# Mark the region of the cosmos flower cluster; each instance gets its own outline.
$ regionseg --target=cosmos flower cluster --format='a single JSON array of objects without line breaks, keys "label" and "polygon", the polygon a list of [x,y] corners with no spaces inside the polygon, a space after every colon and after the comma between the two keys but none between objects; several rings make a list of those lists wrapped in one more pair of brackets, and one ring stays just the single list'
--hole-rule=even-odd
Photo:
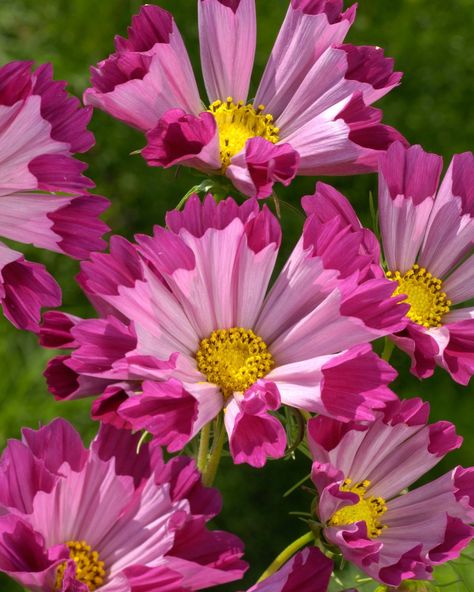
[{"label": "cosmos flower cluster", "polygon": [[[311,458],[312,504],[304,535],[289,545],[247,592],[325,592],[341,556],[379,584],[396,588],[407,580],[430,580],[436,566],[458,557],[474,537],[474,467],[456,467],[429,482],[408,489],[463,442],[450,421],[429,422],[429,404],[416,397],[400,399],[390,386],[398,374],[388,360],[395,345],[411,358],[411,372],[422,380],[432,375],[437,365],[459,384],[467,386],[474,372],[474,154],[455,154],[441,182],[442,158],[406,141],[398,131],[381,123],[382,113],[371,105],[398,85],[402,76],[380,48],[343,43],[356,15],[356,6],[344,10],[343,0],[292,0],[253,100],[248,97],[256,43],[255,0],[198,0],[201,61],[207,99],[202,101],[184,42],[171,14],[156,5],[142,6],[128,30],[128,37],[116,37],[115,52],[92,69],[91,86],[84,92],[84,107],[53,79],[52,66],[15,61],[0,68],[0,232],[4,238],[80,259],[78,283],[96,313],[85,319],[59,309],[62,291],[48,270],[0,242],[0,299],[5,316],[18,328],[36,333],[42,347],[56,350],[44,373],[49,389],[57,401],[91,397],[91,418],[99,423],[96,436],[87,448],[72,425],[59,418],[8,443],[0,461],[0,570],[32,592],[192,592],[240,580],[248,569],[241,538],[208,525],[221,511],[221,495],[212,486],[222,454],[228,451],[235,472],[243,462],[259,470],[271,459],[282,459],[301,450]],[[99,218],[109,201],[95,194],[75,154],[86,152],[95,142],[87,126],[95,107],[144,133],[143,159],[154,168],[184,165],[198,170],[206,186],[225,187],[228,196],[191,193],[146,235],[101,237],[109,229]],[[378,221],[373,231],[363,226],[348,199],[327,183],[317,182],[314,193],[300,199],[304,222],[292,249],[282,232],[276,184],[289,185],[295,176],[348,175],[378,172]],[[279,264],[281,243],[290,256]]]}]

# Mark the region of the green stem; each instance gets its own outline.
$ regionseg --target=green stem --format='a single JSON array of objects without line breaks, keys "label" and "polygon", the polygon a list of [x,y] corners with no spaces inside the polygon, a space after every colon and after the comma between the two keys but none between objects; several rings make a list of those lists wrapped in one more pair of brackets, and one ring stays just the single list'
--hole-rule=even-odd
[{"label": "green stem", "polygon": [[296,540],[283,550],[263,573],[257,583],[262,581],[269,577],[277,571],[301,548],[315,540],[315,536],[313,532],[309,532]]},{"label": "green stem", "polygon": [[225,424],[222,421],[220,431],[216,430],[218,434],[214,439],[213,446],[206,465],[202,475],[202,479],[203,485],[208,486],[208,487],[213,485],[217,472],[222,454],[226,435]]},{"label": "green stem", "polygon": [[199,471],[203,474],[207,463],[207,459],[209,450],[209,443],[211,427],[211,421],[202,428],[200,437],[198,454],[197,459],[197,466]]},{"label": "green stem", "polygon": [[382,355],[382,359],[388,362],[389,361],[391,356],[394,349],[394,342],[392,341],[387,337],[385,337],[385,342],[383,351]]}]

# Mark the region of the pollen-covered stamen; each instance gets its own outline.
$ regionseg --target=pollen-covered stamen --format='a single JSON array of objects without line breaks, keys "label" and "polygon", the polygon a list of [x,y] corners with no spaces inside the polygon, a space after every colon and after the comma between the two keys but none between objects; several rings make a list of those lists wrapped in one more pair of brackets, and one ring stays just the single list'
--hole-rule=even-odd
[{"label": "pollen-covered stamen", "polygon": [[362,521],[366,522],[368,537],[371,539],[378,538],[386,526],[381,523],[380,518],[388,510],[384,499],[380,497],[368,496],[365,495],[370,485],[370,481],[366,480],[353,485],[352,479],[345,479],[343,483],[340,487],[341,491],[351,492],[359,495],[359,501],[355,504],[343,507],[335,512],[330,519],[328,523],[329,526],[342,526],[356,523]]},{"label": "pollen-covered stamen", "polygon": [[261,137],[275,144],[279,141],[279,128],[273,125],[273,115],[264,113],[265,106],[259,105],[256,110],[252,104],[245,105],[242,100],[235,104],[230,96],[225,102],[218,100],[212,103],[209,108],[209,112],[213,114],[217,122],[220,144],[220,153],[223,173],[229,165],[232,157],[243,149],[248,139],[255,137]]},{"label": "pollen-covered stamen", "polygon": [[[76,579],[88,586],[89,592],[93,592],[104,584],[105,578],[105,563],[99,559],[99,552],[91,550],[91,546],[84,541],[69,541],[64,544],[69,548],[70,556],[76,564]],[[56,577],[55,590],[61,590],[66,566],[66,562],[58,566],[56,573]]]},{"label": "pollen-covered stamen", "polygon": [[264,377],[273,367],[274,361],[264,341],[251,330],[247,330],[243,328],[236,327],[229,329],[224,329],[213,331],[209,338],[203,339],[196,356],[198,370],[207,377],[208,382],[219,385],[225,397],[231,396],[233,392],[243,392],[259,379]]},{"label": "pollen-covered stamen", "polygon": [[448,298],[445,292],[442,291],[442,281],[434,276],[425,269],[416,264],[403,275],[398,271],[390,271],[386,273],[387,278],[398,283],[398,286],[393,295],[403,294],[407,296],[406,301],[410,306],[407,316],[414,322],[427,328],[436,327],[440,327],[443,315],[449,312],[452,303]]}]

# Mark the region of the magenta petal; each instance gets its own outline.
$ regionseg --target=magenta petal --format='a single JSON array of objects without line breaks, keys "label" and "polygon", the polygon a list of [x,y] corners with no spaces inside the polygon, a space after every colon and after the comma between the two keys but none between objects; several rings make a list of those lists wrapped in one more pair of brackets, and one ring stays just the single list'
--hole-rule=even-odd
[{"label": "magenta petal", "polygon": [[[236,464],[247,463],[254,467],[259,468],[264,466],[268,457],[275,458],[281,458],[284,454],[286,446],[286,433],[279,420],[268,413],[268,411],[278,409],[280,405],[280,398],[276,386],[272,383],[262,382],[252,386],[245,394],[237,409],[230,409],[232,404],[227,407],[226,418],[226,427],[231,430],[229,437],[231,453]],[[227,415],[233,415],[233,426]]]},{"label": "magenta petal", "polygon": [[378,576],[382,582],[391,586],[399,586],[403,580],[411,578],[423,579],[427,578],[432,571],[431,567],[425,567],[423,559],[421,556],[422,544],[408,551],[398,560],[396,564],[383,568],[379,571]]},{"label": "magenta petal", "polygon": [[47,154],[38,156],[31,161],[28,166],[30,172],[37,180],[39,189],[50,191],[67,191],[72,193],[83,192],[88,189],[92,188],[95,184],[89,179],[82,174],[87,167],[85,163],[75,160],[68,156],[60,154]]},{"label": "magenta petal", "polygon": [[111,380],[80,375],[69,367],[70,360],[70,356],[57,356],[49,361],[44,374],[50,391],[57,400],[69,400],[92,396],[101,392],[110,384]]},{"label": "magenta petal", "polygon": [[176,531],[174,545],[167,556],[167,566],[183,575],[183,583],[195,590],[234,581],[242,578],[248,567],[247,563],[241,560],[243,553],[243,544],[235,535],[222,531],[209,531],[204,529],[205,520],[199,517],[195,517],[184,525],[182,529]]},{"label": "magenta petal", "polygon": [[324,407],[331,416],[342,421],[359,420],[374,420],[374,410],[383,409],[392,401],[397,399],[396,395],[388,388],[388,384],[396,378],[397,373],[390,365],[382,360],[372,351],[370,346],[355,347],[341,355],[335,357],[322,367],[323,381],[321,396]]},{"label": "magenta petal", "polygon": [[430,429],[429,434],[429,442],[428,451],[432,454],[443,457],[449,452],[458,448],[462,445],[463,438],[457,435],[455,426],[451,423],[446,421],[439,421],[429,426]]},{"label": "magenta petal", "polygon": [[128,389],[126,384],[114,384],[107,387],[101,395],[94,400],[91,409],[91,418],[104,424],[113,426],[117,428],[123,428],[132,429],[132,425],[120,416],[119,411],[121,405],[127,401],[129,397],[134,394]]},{"label": "magenta petal", "polygon": [[468,385],[472,376],[474,375],[474,319],[471,319],[448,325],[449,333],[449,341],[444,351],[443,357],[444,361],[443,365],[448,371],[456,382],[464,385]]},{"label": "magenta petal", "polygon": [[333,562],[321,552],[318,548],[311,547],[299,552],[274,574],[262,582],[258,583],[247,591],[250,592],[303,592],[307,590],[311,590],[311,592],[326,592],[328,588],[330,579],[333,569]]},{"label": "magenta petal", "polygon": [[216,122],[212,114],[205,112],[198,116],[187,114],[182,109],[172,109],[164,114],[160,119],[156,127],[147,133],[148,144],[142,151],[142,155],[147,161],[150,166],[160,166],[166,168],[181,163],[206,171],[216,170],[220,168],[220,160]]},{"label": "magenta petal", "polygon": [[273,144],[261,137],[255,137],[248,140],[244,151],[233,157],[231,164],[227,169],[226,174],[240,191],[246,195],[260,199],[267,197],[271,194],[274,183],[279,182],[286,186],[290,184],[296,174],[299,162],[299,154],[288,144]]},{"label": "magenta petal", "polygon": [[12,439],[8,444],[1,457],[0,464],[0,516],[4,507],[15,508],[25,513],[31,513],[34,498],[38,490],[51,491],[56,480],[54,475],[48,469],[41,458],[36,458],[24,443]]},{"label": "magenta petal", "polygon": [[132,19],[132,24],[128,31],[129,39],[116,36],[116,52],[91,69],[92,88],[87,89],[84,95],[84,102],[107,112],[111,115],[143,131],[147,131],[155,127],[159,119],[167,110],[178,107],[188,112],[198,114],[201,105],[194,75],[182,38],[170,13],[157,6],[145,4]]},{"label": "magenta petal", "polygon": [[435,195],[438,186],[442,165],[442,158],[438,155],[427,153],[419,146],[413,146],[407,149],[398,143],[395,143],[380,161],[381,182],[386,184],[390,195],[393,200],[400,195],[413,200],[414,204],[418,205],[428,197]]},{"label": "magenta petal", "polygon": [[393,58],[385,58],[383,49],[379,47],[367,46],[357,46],[346,44],[338,47],[345,51],[347,56],[348,67],[344,77],[349,80],[354,80],[371,85],[374,89],[364,97],[367,103],[369,104],[379,99],[399,84],[402,77],[402,72],[393,72],[394,61]]},{"label": "magenta petal", "polygon": [[67,552],[64,547],[60,558],[51,559],[46,550],[43,537],[33,530],[31,526],[21,519],[12,515],[0,516],[0,570],[14,579],[23,587],[40,590],[47,590],[53,578],[57,567],[67,556]]},{"label": "magenta petal", "polygon": [[[221,495],[217,489],[202,486],[200,471],[198,471],[194,460],[184,456],[179,456],[171,459],[166,465],[162,466],[155,461],[153,465],[154,469],[155,481],[158,484],[170,483],[170,495],[172,500],[188,499],[190,505],[191,513],[195,516],[203,516],[207,519],[211,519],[221,511],[222,505]],[[156,448],[154,442],[151,448]]]},{"label": "magenta petal", "polygon": [[85,584],[77,579],[76,580],[77,572],[77,564],[72,560],[68,560],[66,563],[66,567],[64,573],[63,579],[61,584],[61,588],[59,592],[89,592],[89,587]]},{"label": "magenta petal", "polygon": [[114,378],[114,366],[116,362],[122,361],[126,354],[134,350],[136,346],[137,340],[132,326],[125,325],[117,318],[111,316],[105,319],[90,319],[82,320],[75,325],[71,332],[78,346],[71,355],[68,367],[79,374],[96,375],[97,377]]},{"label": "magenta petal", "polygon": [[98,196],[82,196],[71,199],[68,205],[52,212],[47,216],[53,221],[52,230],[62,239],[57,243],[60,251],[78,259],[85,259],[92,251],[101,251],[107,246],[101,236],[109,230],[107,225],[99,219],[99,215],[110,205],[108,200]]},{"label": "magenta petal", "polygon": [[53,473],[57,473],[64,462],[67,462],[73,471],[80,471],[83,467],[88,458],[88,454],[82,443],[80,436],[74,428],[66,421],[60,418],[57,418],[47,425],[36,431],[25,427],[22,431],[23,440],[28,446],[36,458],[41,459],[44,463],[46,468]]},{"label": "magenta petal", "polygon": [[142,566],[133,566],[123,570],[131,587],[134,592],[155,592],[158,590],[161,592],[189,592],[189,588],[182,585],[183,576],[177,572],[173,571],[166,567],[147,568]]},{"label": "magenta petal", "polygon": [[259,214],[259,209],[258,203],[254,200],[246,200],[240,205],[232,198],[228,198],[217,203],[214,197],[209,193],[202,202],[197,195],[192,195],[187,201],[184,207],[181,211],[175,209],[166,213],[166,223],[168,228],[174,233],[179,235],[181,230],[185,229],[197,238],[201,238],[209,228],[224,229],[236,218],[240,219],[244,224]]},{"label": "magenta petal", "polygon": [[58,311],[48,311],[43,316],[43,321],[39,333],[39,342],[42,347],[54,349],[67,349],[77,347],[78,343],[74,339],[70,331],[81,318]]},{"label": "magenta petal", "polygon": [[461,519],[448,516],[446,528],[443,543],[431,550],[429,554],[430,560],[435,564],[440,564],[458,558],[462,550],[471,542],[474,537],[474,528],[464,523]]},{"label": "magenta petal", "polygon": [[143,382],[143,393],[130,398],[120,406],[119,415],[131,423],[134,429],[144,429],[152,433],[159,445],[167,446],[170,452],[175,452],[181,449],[193,436],[194,423],[197,418],[198,410],[198,402],[177,380],[171,380],[163,383],[155,383],[148,381]]},{"label": "magenta petal", "polygon": [[18,253],[18,258],[4,266],[0,271],[0,293],[4,314],[16,327],[35,332],[39,332],[40,311],[42,307],[55,307],[61,304],[61,292],[59,286],[43,265],[26,261]]}]

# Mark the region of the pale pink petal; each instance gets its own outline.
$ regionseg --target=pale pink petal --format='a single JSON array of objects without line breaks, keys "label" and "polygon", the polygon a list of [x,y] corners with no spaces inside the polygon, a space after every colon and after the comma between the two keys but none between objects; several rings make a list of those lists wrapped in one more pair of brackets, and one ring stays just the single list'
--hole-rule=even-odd
[{"label": "pale pink petal", "polygon": [[384,53],[381,48],[346,45],[328,48],[312,66],[305,78],[294,92],[290,100],[281,115],[276,119],[276,123],[281,130],[283,138],[293,133],[316,117],[325,113],[335,105],[352,98],[354,94],[360,94],[366,107],[388,92],[399,83],[402,73],[392,73],[394,61],[384,57]]},{"label": "pale pink petal", "polygon": [[94,185],[82,175],[85,165],[73,160],[72,152],[86,152],[94,143],[93,135],[85,128],[91,117],[91,110],[81,108],[78,100],[67,95],[64,82],[53,80],[51,64],[42,65],[35,71],[31,71],[32,62],[13,62],[0,69],[0,77],[4,85],[0,97],[0,128],[1,144],[0,153],[1,171],[0,194],[7,194],[16,191],[35,189],[43,189],[63,191],[80,190]]},{"label": "pale pink petal", "polygon": [[377,170],[379,157],[395,141],[406,142],[402,136],[394,129],[381,123],[382,114],[380,110],[365,105],[361,94],[356,94],[333,105],[323,113],[313,118],[285,138],[300,155],[300,165],[297,173],[304,175],[345,175],[365,173]]},{"label": "pale pink petal", "polygon": [[420,264],[428,268],[433,275],[440,278],[448,274],[451,269],[460,262],[465,255],[471,252],[474,239],[474,196],[472,192],[472,184],[474,180],[474,157],[470,152],[454,156],[440,188],[427,229],[426,236],[420,255]]},{"label": "pale pink petal", "polygon": [[255,105],[263,104],[268,112],[273,114],[275,118],[279,117],[313,65],[329,46],[342,42],[355,17],[355,5],[342,14],[342,3],[337,1],[308,2],[297,0],[292,0],[267,65],[255,99]]},{"label": "pale pink petal", "polygon": [[236,103],[241,100],[246,103],[255,53],[256,39],[256,25],[255,0],[198,0],[200,50],[203,75],[208,97],[211,103],[217,100],[225,100],[230,96]]},{"label": "pale pink petal", "polygon": [[184,42],[170,13],[155,5],[145,5],[132,20],[132,25],[128,28],[129,39],[116,37],[116,52],[91,70],[92,88],[87,89],[84,95],[85,103],[101,109],[126,123],[144,131],[154,128],[163,114],[170,109],[179,108],[196,115],[202,110],[196,83]]},{"label": "pale pink petal", "polygon": [[59,197],[47,194],[17,194],[1,196],[0,225],[0,234],[6,238],[53,251],[66,253],[77,258],[87,257],[91,251],[102,250],[106,244],[100,237],[109,229],[98,217],[108,206],[109,202],[103,198],[91,196],[65,197]]},{"label": "pale pink petal", "polygon": [[321,304],[338,284],[338,271],[331,269],[325,269],[323,261],[315,250],[315,245],[306,245],[303,237],[297,244],[266,298],[254,329],[265,341],[269,345],[301,319],[307,315]]},{"label": "pale pink petal", "polygon": [[99,543],[103,560],[109,567],[111,578],[119,574],[123,569],[134,564],[154,567],[162,563],[162,557],[173,547],[175,527],[184,519],[189,507],[187,500],[172,502],[169,493],[169,488],[155,485],[154,480],[149,480],[144,486],[140,496],[136,496],[123,513],[115,522],[109,526],[109,530]]},{"label": "pale pink petal", "polygon": [[425,236],[426,226],[432,210],[442,164],[442,158],[436,155],[424,152],[420,145],[406,149],[399,143],[395,143],[381,159],[379,181],[379,207],[380,225],[386,260],[389,270],[404,273],[410,269],[416,261],[417,256]]},{"label": "pale pink petal", "polygon": [[[380,336],[401,329],[405,324],[402,318],[407,309],[397,303],[397,299],[390,297],[393,289],[385,280],[368,280],[352,292],[350,296],[344,298],[339,289],[334,290],[328,297],[311,312],[299,320],[272,343],[271,348],[272,353],[282,364],[286,364],[323,355],[332,354],[356,345],[367,343]],[[345,280],[350,284],[352,280]]]},{"label": "pale pink petal", "polygon": [[[474,297],[474,256],[470,256],[467,260],[460,265],[443,283],[443,291],[445,291],[451,301],[455,304],[466,302]],[[442,321],[446,321],[449,317],[445,315]]]},{"label": "pale pink petal", "polygon": [[[51,493],[38,492],[35,498],[33,512],[30,516],[31,523],[35,530],[43,534],[48,547],[71,540],[87,540],[90,545],[96,548],[101,539],[108,533],[133,497],[133,481],[131,477],[115,475],[113,463],[106,463],[92,455],[81,472],[74,472],[66,462],[60,467],[63,478],[59,480]],[[51,516],[55,516],[55,520],[51,522]]]}]

